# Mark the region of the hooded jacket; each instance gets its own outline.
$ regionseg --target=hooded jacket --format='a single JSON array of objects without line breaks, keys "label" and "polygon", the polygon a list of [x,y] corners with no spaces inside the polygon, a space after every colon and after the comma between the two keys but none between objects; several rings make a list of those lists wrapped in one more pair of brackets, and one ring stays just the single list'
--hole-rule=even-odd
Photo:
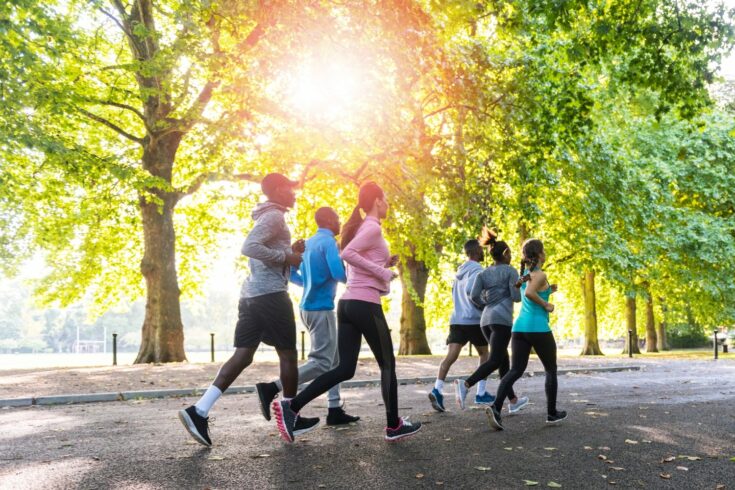
[{"label": "hooded jacket", "polygon": [[241,298],[250,298],[277,292],[287,291],[290,268],[286,262],[286,254],[291,251],[291,235],[284,218],[287,208],[271,201],[257,204],[251,215],[256,224],[247,237],[242,247],[241,253],[248,257],[250,273],[241,288]]},{"label": "hooded jacket", "polygon": [[504,325],[509,327],[513,325],[513,303],[521,300],[520,290],[514,286],[519,277],[517,270],[508,264],[491,265],[477,275],[470,293],[471,300],[479,307],[483,308],[481,325]]},{"label": "hooded jacket", "polygon": [[454,308],[450,320],[450,325],[479,325],[482,311],[473,304],[469,297],[470,292],[477,274],[478,274],[484,269],[478,262],[472,261],[467,261],[459,267],[453,284],[452,293]]}]

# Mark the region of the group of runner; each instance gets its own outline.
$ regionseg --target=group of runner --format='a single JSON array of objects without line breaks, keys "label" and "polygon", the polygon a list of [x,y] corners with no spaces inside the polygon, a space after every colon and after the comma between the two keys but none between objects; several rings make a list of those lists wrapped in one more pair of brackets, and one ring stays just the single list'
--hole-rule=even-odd
[{"label": "group of runner", "polygon": [[[295,203],[296,182],[278,173],[268,174],[260,184],[267,201],[257,205],[252,214],[255,224],[242,246],[242,254],[248,257],[250,273],[241,288],[233,356],[223,364],[211,386],[195,404],[179,412],[179,418],[192,437],[200,443],[210,447],[209,412],[221,395],[250,364],[261,341],[274,347],[280,360],[280,379],[256,385],[262,414],[268,420],[274,417],[281,437],[287,442],[319,426],[319,419],[300,415],[301,410],[316,397],[328,392],[327,425],[345,425],[360,419],[346,412],[338,385],[354,376],[363,336],[367,342],[381,370],[381,387],[387,422],[384,439],[393,442],[418,433],[422,424],[399,416],[394,350],[380,298],[390,293],[390,282],[397,278],[398,255],[391,255],[380,228],[389,208],[384,190],[372,181],[360,187],[358,202],[344,227],[333,208],[323,207],[314,214],[318,230],[310,239],[293,242],[284,215]],[[509,413],[518,413],[529,401],[514,394],[513,385],[526,369],[531,348],[535,349],[546,371],[547,423],[559,423],[567,414],[556,410],[556,347],[547,316],[555,307],[547,300],[557,287],[549,284],[541,268],[545,259],[542,242],[532,239],[524,243],[520,275],[510,264],[510,247],[485,229],[480,240],[469,240],[464,247],[468,259],[459,269],[453,287],[454,310],[452,314],[447,357],[442,361],[435,385],[429,396],[434,409],[445,411],[442,389],[449,369],[457,358],[461,347],[469,341],[479,349],[481,364],[469,378],[456,380],[455,398],[463,410],[468,390],[477,383],[476,403],[484,405],[492,427],[502,431],[501,411],[505,398],[509,398]],[[311,337],[309,360],[298,368],[297,361],[295,316],[288,292],[288,281],[304,287],[299,314]],[[497,368],[502,379],[495,397],[486,392],[485,379]],[[484,248],[488,248],[495,263],[483,270]],[[346,290],[335,307],[334,302],[338,283],[346,282]],[[513,323],[513,302],[522,301],[520,317]],[[309,382],[308,386],[297,394],[297,384]],[[506,349],[511,342],[513,351],[512,363]]]}]

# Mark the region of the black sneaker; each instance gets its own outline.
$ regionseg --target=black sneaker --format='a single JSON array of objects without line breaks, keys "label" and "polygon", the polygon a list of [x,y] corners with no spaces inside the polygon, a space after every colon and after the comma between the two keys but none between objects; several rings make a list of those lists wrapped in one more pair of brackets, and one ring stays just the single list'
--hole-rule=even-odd
[{"label": "black sneaker", "polygon": [[344,411],[343,407],[337,407],[335,408],[329,408],[327,418],[327,425],[332,426],[341,425],[345,425],[351,423],[356,422],[361,418],[358,416],[352,416],[348,414]]},{"label": "black sneaker", "polygon": [[501,419],[500,413],[493,404],[486,409],[486,413],[490,426],[497,430],[504,430]]},{"label": "black sneaker", "polygon": [[552,425],[558,424],[560,423],[567,418],[567,412],[565,411],[557,411],[556,414],[552,415],[547,415],[546,423]]},{"label": "black sneaker", "polygon": [[271,406],[276,418],[276,423],[282,439],[287,442],[294,442],[294,428],[297,418],[297,414],[292,411],[290,407],[290,401],[282,401],[274,400]]},{"label": "black sneaker", "polygon": [[257,393],[260,401],[260,408],[262,414],[267,421],[271,420],[270,406],[271,402],[275,399],[279,391],[276,384],[273,382],[268,383],[257,383],[256,386]]},{"label": "black sneaker", "polygon": [[189,407],[179,411],[178,415],[180,420],[191,436],[198,442],[208,447],[211,447],[212,443],[208,433],[208,418],[203,417],[198,414],[194,406]]},{"label": "black sneaker", "polygon": [[301,435],[305,434],[318,427],[320,423],[320,419],[316,417],[313,418],[303,417],[298,414],[293,428],[293,436]]},{"label": "black sneaker", "polygon": [[385,440],[391,442],[399,440],[416,434],[421,428],[421,422],[410,423],[406,418],[401,418],[398,427],[394,428],[386,428]]}]

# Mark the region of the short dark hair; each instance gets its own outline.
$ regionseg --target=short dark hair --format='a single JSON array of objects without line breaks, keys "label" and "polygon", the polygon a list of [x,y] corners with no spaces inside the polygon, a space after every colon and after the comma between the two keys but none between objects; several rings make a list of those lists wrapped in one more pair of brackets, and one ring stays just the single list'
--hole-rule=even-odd
[{"label": "short dark hair", "polygon": [[469,239],[464,245],[464,251],[467,256],[474,255],[480,255],[482,251],[481,252],[481,247],[479,241],[475,239]]},{"label": "short dark hair", "polygon": [[321,207],[316,211],[315,216],[315,220],[318,226],[322,226],[323,225],[332,218],[339,216],[334,209],[330,207]]}]

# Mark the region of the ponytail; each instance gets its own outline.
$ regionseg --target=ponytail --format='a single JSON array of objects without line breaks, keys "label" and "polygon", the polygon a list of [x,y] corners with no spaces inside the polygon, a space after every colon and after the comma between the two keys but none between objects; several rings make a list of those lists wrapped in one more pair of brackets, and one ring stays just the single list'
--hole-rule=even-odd
[{"label": "ponytail", "polygon": [[358,204],[354,209],[347,222],[343,226],[341,234],[341,249],[343,250],[355,236],[359,228],[362,224],[364,220],[360,212],[360,207]]},{"label": "ponytail", "polygon": [[359,191],[358,199],[358,203],[347,222],[343,227],[341,235],[341,248],[344,249],[356,235],[358,230],[364,221],[360,211],[361,209],[367,213],[374,205],[376,200],[384,197],[384,193],[381,187],[374,182],[370,181],[362,185]]},{"label": "ponytail", "polygon": [[490,254],[494,260],[500,262],[504,257],[510,253],[510,249],[506,242],[497,240],[498,236],[497,232],[491,230],[485,226],[483,226],[479,242],[483,246],[489,248]]}]

